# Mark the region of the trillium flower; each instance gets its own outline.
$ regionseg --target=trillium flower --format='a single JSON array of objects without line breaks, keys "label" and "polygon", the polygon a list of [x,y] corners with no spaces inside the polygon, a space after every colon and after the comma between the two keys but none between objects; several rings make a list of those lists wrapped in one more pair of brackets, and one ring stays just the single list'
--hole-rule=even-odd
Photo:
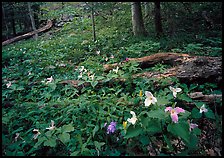
[{"label": "trillium flower", "polygon": [[20,133],[16,133],[16,135],[14,139],[16,140],[14,141],[17,141],[20,135]]},{"label": "trillium flower", "polygon": [[94,74],[89,76],[89,77],[92,81],[94,78],[95,72]]},{"label": "trillium flower", "polygon": [[12,84],[12,82],[10,80],[9,83],[6,84],[7,88],[9,88]]},{"label": "trillium flower", "polygon": [[84,66],[80,66],[80,67],[79,71],[82,72],[84,70]]},{"label": "trillium flower", "polygon": [[53,77],[52,76],[49,78],[47,78],[47,84],[52,82],[53,81]]},{"label": "trillium flower", "polygon": [[116,129],[116,122],[111,122],[109,126],[107,128],[107,134],[114,133]]},{"label": "trillium flower", "polygon": [[37,139],[38,135],[40,135],[41,134],[38,129],[34,129],[33,132],[34,134],[33,139]]},{"label": "trillium flower", "polygon": [[99,55],[100,53],[100,51],[96,51],[96,54]]},{"label": "trillium flower", "polygon": [[183,90],[180,88],[174,88],[170,86],[169,85],[169,89],[173,92],[173,95],[176,99],[177,92],[181,92]]},{"label": "trillium flower", "polygon": [[78,77],[78,79],[82,78],[82,71]]},{"label": "trillium flower", "polygon": [[189,129],[190,131],[195,128],[199,126],[198,125],[193,123],[190,123],[189,126],[190,126]]},{"label": "trillium flower", "polygon": [[145,94],[147,98],[146,97],[144,104],[145,102],[145,106],[147,106],[147,107],[152,104],[155,104],[157,101],[157,99],[153,96],[151,92],[147,91],[146,90]]},{"label": "trillium flower", "polygon": [[134,111],[130,111],[131,115],[132,113],[132,118],[128,118],[127,121],[132,124],[134,125],[136,123],[137,119],[136,115]]},{"label": "trillium flower", "polygon": [[119,67],[117,65],[116,69],[113,69],[113,70],[117,75]]},{"label": "trillium flower", "polygon": [[209,111],[206,109],[204,103],[200,108],[200,113],[205,112]]},{"label": "trillium flower", "polygon": [[50,128],[45,128],[51,130],[55,129],[54,122],[55,121],[51,120],[51,126],[48,127]]},{"label": "trillium flower", "polygon": [[107,58],[106,56],[105,61],[108,61],[108,57]]},{"label": "trillium flower", "polygon": [[110,55],[112,56],[109,58],[113,59],[114,57],[114,55]]},{"label": "trillium flower", "polygon": [[183,113],[186,111],[184,109],[177,107],[173,109],[172,107],[166,107],[165,112],[170,111],[170,113],[172,120],[174,123],[178,123],[178,115],[179,113]]}]

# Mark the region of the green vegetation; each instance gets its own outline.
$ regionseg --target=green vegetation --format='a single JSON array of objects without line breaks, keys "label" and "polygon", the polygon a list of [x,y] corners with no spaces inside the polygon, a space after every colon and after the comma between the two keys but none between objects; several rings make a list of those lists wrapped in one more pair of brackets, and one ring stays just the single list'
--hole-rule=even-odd
[{"label": "green vegetation", "polygon": [[[65,3],[64,10],[51,10],[49,6],[60,5],[60,3],[48,3],[42,6],[49,13],[41,19],[59,19],[62,14],[81,15],[59,28],[53,28],[48,32],[39,36],[37,40],[28,39],[2,47],[2,152],[4,156],[81,156],[108,156],[167,155],[208,155],[200,140],[203,134],[204,126],[211,124],[215,129],[212,134],[214,140],[221,140],[222,130],[222,114],[216,109],[221,109],[223,103],[219,100],[215,100],[212,106],[200,101],[192,100],[187,94],[191,92],[203,92],[203,94],[222,94],[221,89],[217,84],[211,83],[198,84],[194,83],[188,85],[179,81],[175,76],[157,80],[153,78],[130,78],[133,74],[147,71],[154,72],[163,72],[171,66],[159,63],[145,70],[140,69],[138,63],[130,61],[124,62],[128,58],[137,58],[161,52],[185,53],[193,55],[221,57],[222,53],[221,30],[217,27],[208,30],[202,26],[199,33],[197,28],[191,28],[189,22],[195,20],[192,14],[188,20],[177,16],[176,23],[178,29],[172,37],[168,32],[159,38],[155,36],[155,32],[151,28],[153,19],[145,26],[150,33],[149,37],[133,37],[131,30],[131,15],[129,3],[99,3],[95,10],[106,16],[107,20],[100,15],[95,16],[97,41],[92,40],[92,26],[91,18],[88,18],[89,10],[83,9],[85,7],[74,7],[76,3]],[[173,11],[184,17],[187,13],[182,13],[178,8],[182,5],[177,3],[170,3],[169,5],[164,2],[161,7],[165,13]],[[178,113],[179,121],[175,124],[171,117],[172,110],[165,112],[166,107],[180,107],[186,111]],[[213,11],[212,15],[218,12],[218,5],[214,5],[217,10],[209,7],[210,3],[192,4],[192,9],[195,14],[197,9],[202,10],[208,7]],[[150,91],[157,100],[154,104],[145,107],[146,91]],[[104,73],[103,65],[122,62],[122,67]],[[79,80],[79,87],[75,87],[70,84],[61,84],[66,80]],[[117,123],[115,132],[107,133],[109,124],[113,121]],[[169,86],[177,87],[182,89],[175,98]],[[111,7],[119,8],[111,15],[106,11]],[[126,120],[137,117],[136,123],[132,124]],[[200,113],[200,108],[205,105],[207,112]],[[190,130],[190,122],[199,126]],[[208,137],[205,145],[213,142]],[[169,28],[168,24],[164,21],[164,28]],[[130,111],[135,112],[136,116],[132,115]],[[125,79],[124,83],[118,79]],[[204,21],[200,20],[198,25]],[[85,83],[90,83],[86,87]]]}]

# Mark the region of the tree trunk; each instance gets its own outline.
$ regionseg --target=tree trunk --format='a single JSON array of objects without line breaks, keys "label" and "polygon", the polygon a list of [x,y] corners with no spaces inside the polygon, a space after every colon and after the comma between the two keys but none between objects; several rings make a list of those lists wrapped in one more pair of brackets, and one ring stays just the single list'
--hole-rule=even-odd
[{"label": "tree trunk", "polygon": [[96,37],[95,26],[94,13],[94,8],[92,7],[94,7],[93,3],[95,2],[92,2],[91,13],[92,23],[93,37],[93,41],[96,41]]},{"label": "tree trunk", "polygon": [[144,26],[143,19],[142,15],[141,6],[140,2],[133,2],[132,5],[132,9],[131,7],[132,13],[132,23],[134,36],[147,36],[147,33]]},{"label": "tree trunk", "polygon": [[149,2],[145,2],[145,6],[144,4],[145,10],[145,18],[147,18],[150,14],[150,9]]},{"label": "tree trunk", "polygon": [[8,39],[9,31],[7,23],[5,16],[5,12],[3,4],[2,6],[2,11],[3,21],[5,25],[6,31],[6,39]]},{"label": "tree trunk", "polygon": [[14,12],[14,8],[12,7],[14,7],[12,4],[11,9],[12,9],[11,16],[11,24],[13,32],[13,36],[16,36],[16,29],[15,21],[14,17],[15,19]]},{"label": "tree trunk", "polygon": [[28,2],[28,7],[30,19],[31,20],[32,30],[36,33],[34,35],[34,39],[37,39],[38,35],[36,32],[35,22],[34,19],[32,11],[30,2]]},{"label": "tree trunk", "polygon": [[157,36],[160,36],[163,32],[161,18],[160,3],[159,1],[156,1],[154,2],[155,6],[155,27]]}]

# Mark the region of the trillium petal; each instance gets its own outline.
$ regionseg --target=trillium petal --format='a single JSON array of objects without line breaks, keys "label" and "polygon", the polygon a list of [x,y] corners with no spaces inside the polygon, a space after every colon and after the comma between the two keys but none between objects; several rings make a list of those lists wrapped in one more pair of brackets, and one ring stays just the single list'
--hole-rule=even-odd
[{"label": "trillium petal", "polygon": [[136,117],[132,117],[131,120],[129,117],[127,120],[128,122],[134,125],[136,123],[137,119]]},{"label": "trillium petal", "polygon": [[176,92],[181,92],[183,90],[180,88],[176,88]]},{"label": "trillium petal", "polygon": [[173,91],[173,95],[176,99],[177,92]]},{"label": "trillium petal", "polygon": [[185,110],[181,108],[177,107],[175,108],[174,109],[177,114],[178,114],[182,112],[183,114],[185,111]]},{"label": "trillium petal", "polygon": [[172,107],[166,107],[165,112],[173,110],[172,109]]},{"label": "trillium petal", "polygon": [[134,111],[130,111],[130,115],[131,113],[134,118],[136,115]]},{"label": "trillium petal", "polygon": [[148,91],[145,91],[146,98],[147,97],[153,97],[152,93]]},{"label": "trillium petal", "polygon": [[176,112],[172,113],[174,114],[171,114],[172,121],[175,123],[179,122],[178,121],[178,116]]},{"label": "trillium petal", "polygon": [[158,101],[157,100],[154,96],[152,99],[152,104],[154,104]]},{"label": "trillium petal", "polygon": [[169,85],[169,89],[172,91],[174,91],[174,88],[170,86]]},{"label": "trillium petal", "polygon": [[147,98],[146,97],[144,104],[145,102],[145,106],[147,106],[151,105],[152,101],[151,99]]}]

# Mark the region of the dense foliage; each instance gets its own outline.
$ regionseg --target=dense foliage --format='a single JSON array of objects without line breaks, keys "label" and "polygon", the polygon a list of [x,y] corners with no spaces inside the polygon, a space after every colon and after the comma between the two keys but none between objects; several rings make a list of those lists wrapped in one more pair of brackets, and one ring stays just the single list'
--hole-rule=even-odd
[{"label": "dense foliage", "polygon": [[[63,7],[61,3],[44,3],[41,8],[45,13],[41,19],[60,19],[61,15],[73,15],[74,19],[59,28],[52,28],[49,32],[42,34],[37,40],[29,39],[2,47],[2,152],[4,156],[42,156],[46,155],[63,156],[90,155],[94,156],[101,155],[119,156],[142,155],[209,155],[207,149],[220,148],[222,131],[222,113],[216,109],[221,109],[222,103],[219,99],[211,105],[198,101],[192,100],[187,93],[200,91],[204,94],[222,94],[221,88],[214,83],[199,84],[195,83],[188,84],[182,83],[175,77],[169,77],[159,80],[151,78],[131,78],[132,74],[148,71],[155,71],[162,72],[170,66],[160,63],[150,68],[141,70],[136,62],[128,61],[128,58],[145,56],[160,52],[166,52],[187,53],[191,55],[212,56],[218,57],[222,55],[221,40],[220,3],[205,2],[201,3],[161,3],[163,25],[165,32],[163,36],[159,38],[155,37],[152,15],[148,18],[147,29],[149,33],[149,37],[133,37],[131,30],[131,19],[130,4],[118,2],[105,3],[101,2],[93,4],[96,12],[96,41],[92,41],[92,22],[90,16],[90,3],[69,3],[65,2]],[[199,13],[204,10],[209,11],[215,24],[214,28],[207,28]],[[104,73],[103,65],[124,61],[123,66]],[[79,80],[79,88],[67,84],[60,84],[65,80]],[[169,32],[170,25],[166,20],[174,16],[175,32]],[[213,125],[214,131],[204,128],[209,124]],[[182,9],[188,5],[192,14],[188,15],[189,10]],[[211,135],[202,143],[202,136]],[[119,78],[126,81],[122,83]],[[192,22],[196,27],[192,27]],[[89,86],[84,85],[89,82]]]}]

